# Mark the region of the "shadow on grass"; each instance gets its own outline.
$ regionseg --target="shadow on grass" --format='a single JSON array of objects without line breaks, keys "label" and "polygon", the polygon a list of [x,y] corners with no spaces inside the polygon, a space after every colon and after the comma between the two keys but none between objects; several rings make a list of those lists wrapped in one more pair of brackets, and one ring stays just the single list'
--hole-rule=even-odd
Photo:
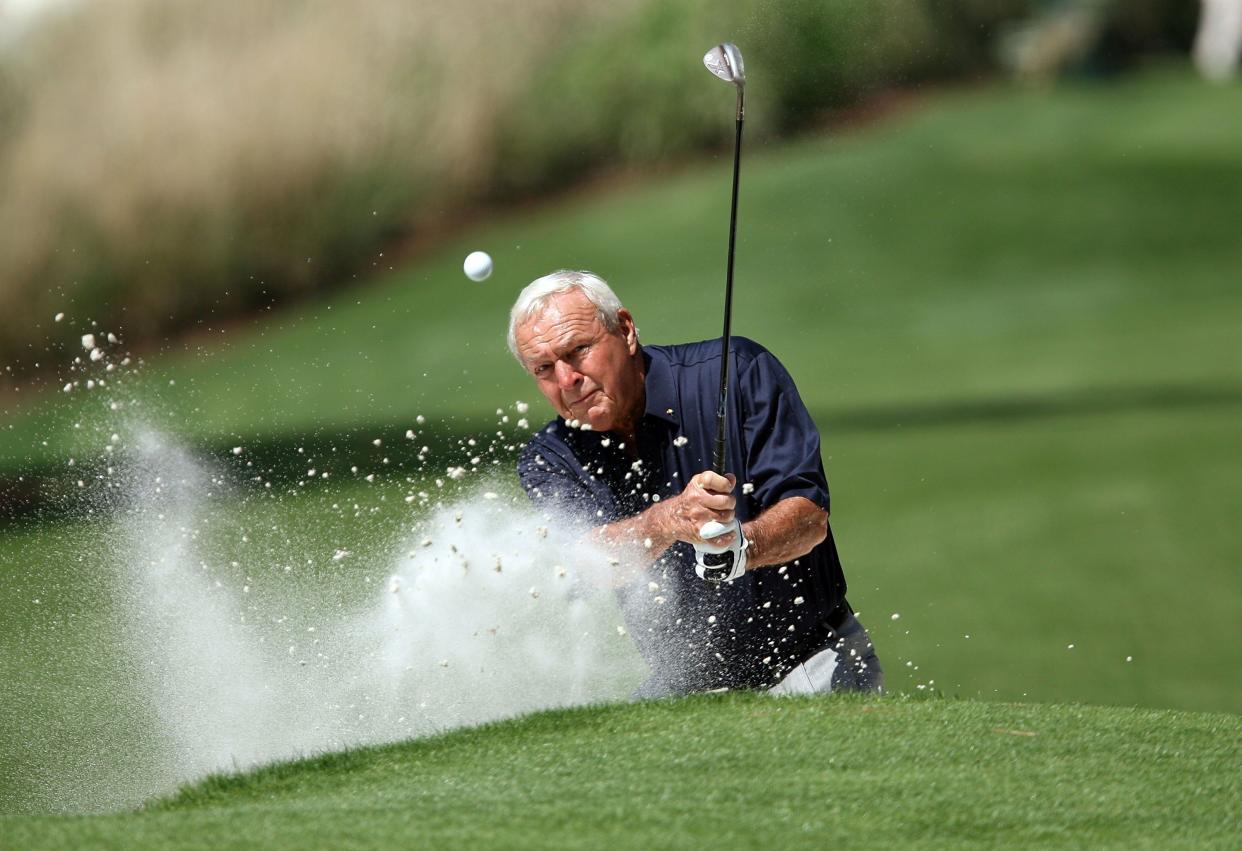
[{"label": "shadow on grass", "polygon": [[[506,470],[513,469],[518,451],[528,438],[530,432],[511,430],[498,436],[495,421],[460,419],[448,425],[422,427],[410,438],[405,429],[389,424],[272,435],[245,440],[240,453],[235,453],[236,439],[177,445],[206,469],[224,473],[233,485],[245,489],[331,486],[356,477],[374,476],[375,480],[450,478],[447,471],[455,467],[471,468],[472,457],[491,467],[494,459]],[[124,474],[118,478],[105,475],[109,465],[138,472],[152,467],[151,459],[119,453],[100,458],[81,459],[69,470],[61,462],[36,464],[0,473],[0,526],[77,517],[106,517],[125,509],[131,502],[133,488],[126,485]],[[120,486],[105,487],[110,480]]]},{"label": "shadow on grass", "polygon": [[[231,444],[202,444],[190,448],[194,455],[213,466],[230,470],[243,485],[281,487],[320,484],[310,481],[328,471],[338,481],[346,475],[373,475],[380,480],[396,477],[429,479],[446,475],[448,468],[469,465],[475,456],[500,462],[499,468],[511,472],[518,451],[530,434],[524,430],[498,431],[494,420],[459,420],[450,425],[426,426],[412,436],[389,424],[271,436],[247,441],[242,454],[236,455]],[[1061,417],[1097,416],[1139,411],[1187,411],[1242,405],[1242,385],[1221,383],[1096,389],[1045,395],[869,407],[850,410],[814,412],[816,420],[828,434],[859,433],[981,424],[1005,425]],[[63,466],[48,464],[0,474],[0,525],[104,513],[123,507],[116,501],[94,499],[88,511],[76,482],[102,475],[105,461],[78,465],[71,477]]]}]

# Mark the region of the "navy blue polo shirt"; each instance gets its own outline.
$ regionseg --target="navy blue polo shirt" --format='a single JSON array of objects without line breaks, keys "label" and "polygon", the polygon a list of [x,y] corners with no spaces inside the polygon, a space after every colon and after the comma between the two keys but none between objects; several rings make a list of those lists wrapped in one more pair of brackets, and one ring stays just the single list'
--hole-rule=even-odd
[{"label": "navy blue polo shirt", "polygon": [[[629,630],[653,674],[644,694],[671,694],[719,688],[763,688],[777,683],[790,668],[829,644],[829,618],[844,604],[846,585],[831,531],[825,541],[791,564],[759,568],[730,583],[711,584],[695,576],[693,547],[678,541],[642,576],[618,591]],[[636,446],[624,447],[618,434],[576,430],[559,417],[537,432],[518,457],[519,479],[535,505],[594,526],[637,515],[657,500],[679,494],[694,475],[710,468],[715,437],[721,343],[720,339],[683,345],[644,346],[646,410],[636,429]],[[727,471],[737,475],[737,515],[744,523],[783,499],[802,496],[828,510],[829,490],[821,459],[819,434],[787,371],[770,352],[747,338],[732,339]]]}]

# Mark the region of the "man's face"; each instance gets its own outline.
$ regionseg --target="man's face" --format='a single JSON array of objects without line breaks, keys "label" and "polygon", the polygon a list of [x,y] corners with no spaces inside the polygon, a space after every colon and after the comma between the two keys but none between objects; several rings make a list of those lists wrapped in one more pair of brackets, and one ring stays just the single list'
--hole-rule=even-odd
[{"label": "man's face", "polygon": [[620,328],[610,333],[599,320],[596,308],[580,291],[572,290],[552,297],[543,309],[515,329],[517,347],[524,366],[535,379],[540,391],[562,417],[588,424],[596,431],[632,431],[641,413],[644,400],[644,378],[636,331],[631,314],[623,308],[618,315]]}]

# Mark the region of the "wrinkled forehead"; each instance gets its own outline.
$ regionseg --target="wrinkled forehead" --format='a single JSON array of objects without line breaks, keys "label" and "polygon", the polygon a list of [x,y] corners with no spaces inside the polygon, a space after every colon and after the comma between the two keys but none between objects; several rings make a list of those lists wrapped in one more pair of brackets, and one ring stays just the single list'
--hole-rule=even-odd
[{"label": "wrinkled forehead", "polygon": [[555,351],[585,339],[592,339],[604,333],[605,329],[599,319],[597,307],[578,291],[572,291],[555,295],[516,327],[515,336],[519,351],[525,359],[540,354],[550,349]]}]

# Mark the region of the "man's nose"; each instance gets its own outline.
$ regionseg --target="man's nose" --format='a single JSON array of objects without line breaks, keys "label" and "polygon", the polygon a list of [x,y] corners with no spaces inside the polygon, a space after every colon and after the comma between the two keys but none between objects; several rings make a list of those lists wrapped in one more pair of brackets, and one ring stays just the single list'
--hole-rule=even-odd
[{"label": "man's nose", "polygon": [[563,360],[558,360],[555,365],[556,376],[558,385],[564,388],[570,388],[576,385],[580,381],[582,377],[581,373],[577,372],[570,364]]}]

